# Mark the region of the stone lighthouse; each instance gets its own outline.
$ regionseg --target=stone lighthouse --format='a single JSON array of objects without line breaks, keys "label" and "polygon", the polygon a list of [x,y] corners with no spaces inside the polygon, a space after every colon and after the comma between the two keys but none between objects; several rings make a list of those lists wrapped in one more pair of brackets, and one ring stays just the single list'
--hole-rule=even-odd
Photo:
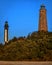
[{"label": "stone lighthouse", "polygon": [[44,32],[48,31],[47,22],[47,20],[46,9],[44,5],[41,5],[40,9],[39,18],[39,31],[44,31]]},{"label": "stone lighthouse", "polygon": [[4,42],[7,43],[8,43],[8,22],[6,20],[4,27]]}]

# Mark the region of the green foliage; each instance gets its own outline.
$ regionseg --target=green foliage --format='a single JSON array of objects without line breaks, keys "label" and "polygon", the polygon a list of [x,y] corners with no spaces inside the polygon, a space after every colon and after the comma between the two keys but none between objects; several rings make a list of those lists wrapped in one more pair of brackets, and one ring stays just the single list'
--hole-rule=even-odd
[{"label": "green foliage", "polygon": [[9,43],[4,45],[0,44],[0,60],[7,60],[11,61],[22,60],[27,60],[40,61],[40,60],[43,61],[52,61],[52,33],[48,32],[33,32],[32,34],[27,36],[28,37],[21,37],[17,38],[15,37],[11,40],[8,42]]}]

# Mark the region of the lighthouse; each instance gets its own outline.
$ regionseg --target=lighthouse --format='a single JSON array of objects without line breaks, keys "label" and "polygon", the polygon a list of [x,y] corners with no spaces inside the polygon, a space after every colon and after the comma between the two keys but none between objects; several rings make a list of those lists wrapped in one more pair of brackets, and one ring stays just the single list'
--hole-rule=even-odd
[{"label": "lighthouse", "polygon": [[8,22],[6,20],[4,27],[4,43],[8,43]]},{"label": "lighthouse", "polygon": [[44,5],[42,4],[40,8],[39,19],[39,31],[46,31],[44,32],[48,31],[47,22],[47,18],[46,11],[47,11]]}]

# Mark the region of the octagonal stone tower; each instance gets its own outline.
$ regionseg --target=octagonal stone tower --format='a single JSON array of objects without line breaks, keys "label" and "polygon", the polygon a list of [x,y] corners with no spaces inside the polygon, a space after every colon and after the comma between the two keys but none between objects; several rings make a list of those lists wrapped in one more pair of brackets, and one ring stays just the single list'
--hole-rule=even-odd
[{"label": "octagonal stone tower", "polygon": [[44,31],[44,32],[48,31],[47,22],[46,10],[44,5],[41,5],[39,16],[39,30],[37,31]]}]

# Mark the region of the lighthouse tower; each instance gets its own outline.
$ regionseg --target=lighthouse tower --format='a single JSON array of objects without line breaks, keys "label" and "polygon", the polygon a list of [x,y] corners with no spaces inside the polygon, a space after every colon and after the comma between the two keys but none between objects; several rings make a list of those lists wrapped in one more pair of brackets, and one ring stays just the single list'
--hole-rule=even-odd
[{"label": "lighthouse tower", "polygon": [[47,22],[46,10],[46,9],[44,5],[41,5],[39,16],[39,31],[44,31],[44,32],[48,31]]},{"label": "lighthouse tower", "polygon": [[8,43],[8,22],[6,20],[4,27],[4,42],[7,43]]}]

